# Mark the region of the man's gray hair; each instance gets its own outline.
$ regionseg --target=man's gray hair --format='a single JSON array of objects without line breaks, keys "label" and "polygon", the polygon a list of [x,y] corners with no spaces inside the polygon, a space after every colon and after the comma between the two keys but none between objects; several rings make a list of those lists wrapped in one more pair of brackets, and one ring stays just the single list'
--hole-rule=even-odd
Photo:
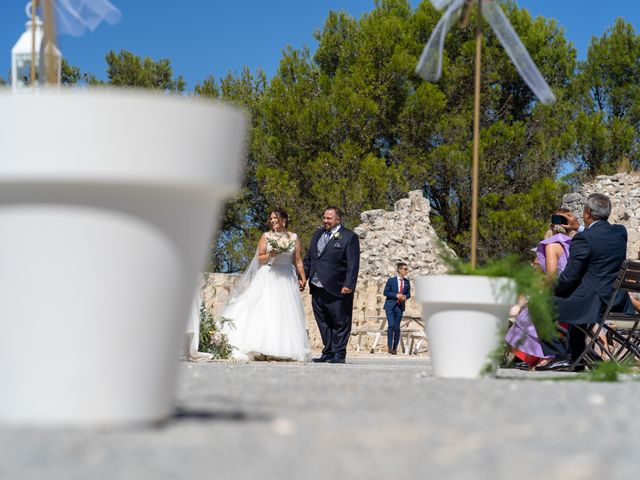
[{"label": "man's gray hair", "polygon": [[595,193],[588,196],[585,207],[590,209],[591,213],[591,217],[595,220],[607,220],[610,215],[611,211],[611,201],[607,196],[602,194]]}]

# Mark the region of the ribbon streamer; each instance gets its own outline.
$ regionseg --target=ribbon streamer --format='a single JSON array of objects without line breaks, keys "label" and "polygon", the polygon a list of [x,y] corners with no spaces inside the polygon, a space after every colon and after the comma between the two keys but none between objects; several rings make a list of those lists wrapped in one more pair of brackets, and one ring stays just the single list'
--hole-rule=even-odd
[{"label": "ribbon streamer", "polygon": [[[553,103],[556,99],[548,84],[542,76],[525,47],[502,10],[493,0],[483,0],[482,15],[489,24],[522,78],[543,105]],[[466,0],[430,0],[436,9],[440,10],[448,5],[448,7],[436,25],[422,53],[415,71],[426,80],[432,82],[438,81],[441,77],[444,45],[444,41],[449,30],[459,16]]]},{"label": "ribbon streamer", "polygon": [[62,34],[68,34],[74,36],[80,36],[84,34],[86,30],[94,31],[100,23],[104,21],[111,25],[113,25],[121,19],[122,15],[120,10],[107,0],[53,0],[53,8],[55,16],[57,33]]}]

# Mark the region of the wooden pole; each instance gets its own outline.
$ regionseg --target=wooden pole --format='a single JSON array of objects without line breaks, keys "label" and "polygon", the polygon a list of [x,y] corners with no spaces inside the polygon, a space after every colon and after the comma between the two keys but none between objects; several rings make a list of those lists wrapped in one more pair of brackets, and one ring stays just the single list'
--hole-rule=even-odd
[{"label": "wooden pole", "polygon": [[464,11],[463,18],[460,24],[460,28],[466,28],[469,22],[471,13],[473,9],[473,5],[475,0],[467,0]]},{"label": "wooden pole", "polygon": [[32,0],[31,5],[31,54],[30,77],[30,84],[33,90],[35,89],[36,65],[36,25],[36,16],[37,0]]},{"label": "wooden pole", "polygon": [[482,27],[482,0],[477,0],[476,39],[474,102],[473,143],[472,174],[472,192],[471,215],[471,268],[475,270],[477,261],[478,201],[479,165],[480,122],[481,67]]},{"label": "wooden pole", "polygon": [[44,33],[43,50],[40,55],[44,55],[45,72],[40,72],[45,74],[46,83],[53,85],[57,83],[56,65],[54,48],[56,35],[55,30],[54,12],[53,7],[52,0],[44,0]]}]

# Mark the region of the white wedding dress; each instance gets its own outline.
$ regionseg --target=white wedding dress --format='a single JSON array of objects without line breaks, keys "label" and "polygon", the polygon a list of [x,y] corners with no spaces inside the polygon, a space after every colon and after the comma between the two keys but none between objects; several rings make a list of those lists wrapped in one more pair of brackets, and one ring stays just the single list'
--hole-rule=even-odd
[{"label": "white wedding dress", "polygon": [[[295,240],[290,251],[278,254],[270,260],[271,265],[256,265],[256,271],[242,292],[234,298],[230,302],[222,311],[221,316],[231,319],[233,324],[225,324],[224,331],[227,335],[231,345],[235,347],[233,357],[240,360],[249,359],[270,358],[288,360],[306,361],[311,357],[303,307],[296,272],[292,262],[295,245]],[[267,243],[267,251],[272,250]]]}]

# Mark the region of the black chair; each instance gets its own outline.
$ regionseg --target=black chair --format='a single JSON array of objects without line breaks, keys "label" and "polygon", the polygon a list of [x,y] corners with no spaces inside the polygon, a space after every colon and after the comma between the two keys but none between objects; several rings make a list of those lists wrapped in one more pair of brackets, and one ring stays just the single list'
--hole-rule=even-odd
[{"label": "black chair", "polygon": [[640,261],[625,260],[614,283],[612,294],[599,324],[589,325],[575,325],[574,328],[585,334],[585,347],[581,354],[576,357],[572,365],[572,370],[580,366],[593,367],[598,361],[611,361],[621,364],[633,358],[640,359],[640,332],[638,328],[640,317],[637,313],[631,315],[612,311],[615,304],[616,297],[620,291],[640,293]]}]

